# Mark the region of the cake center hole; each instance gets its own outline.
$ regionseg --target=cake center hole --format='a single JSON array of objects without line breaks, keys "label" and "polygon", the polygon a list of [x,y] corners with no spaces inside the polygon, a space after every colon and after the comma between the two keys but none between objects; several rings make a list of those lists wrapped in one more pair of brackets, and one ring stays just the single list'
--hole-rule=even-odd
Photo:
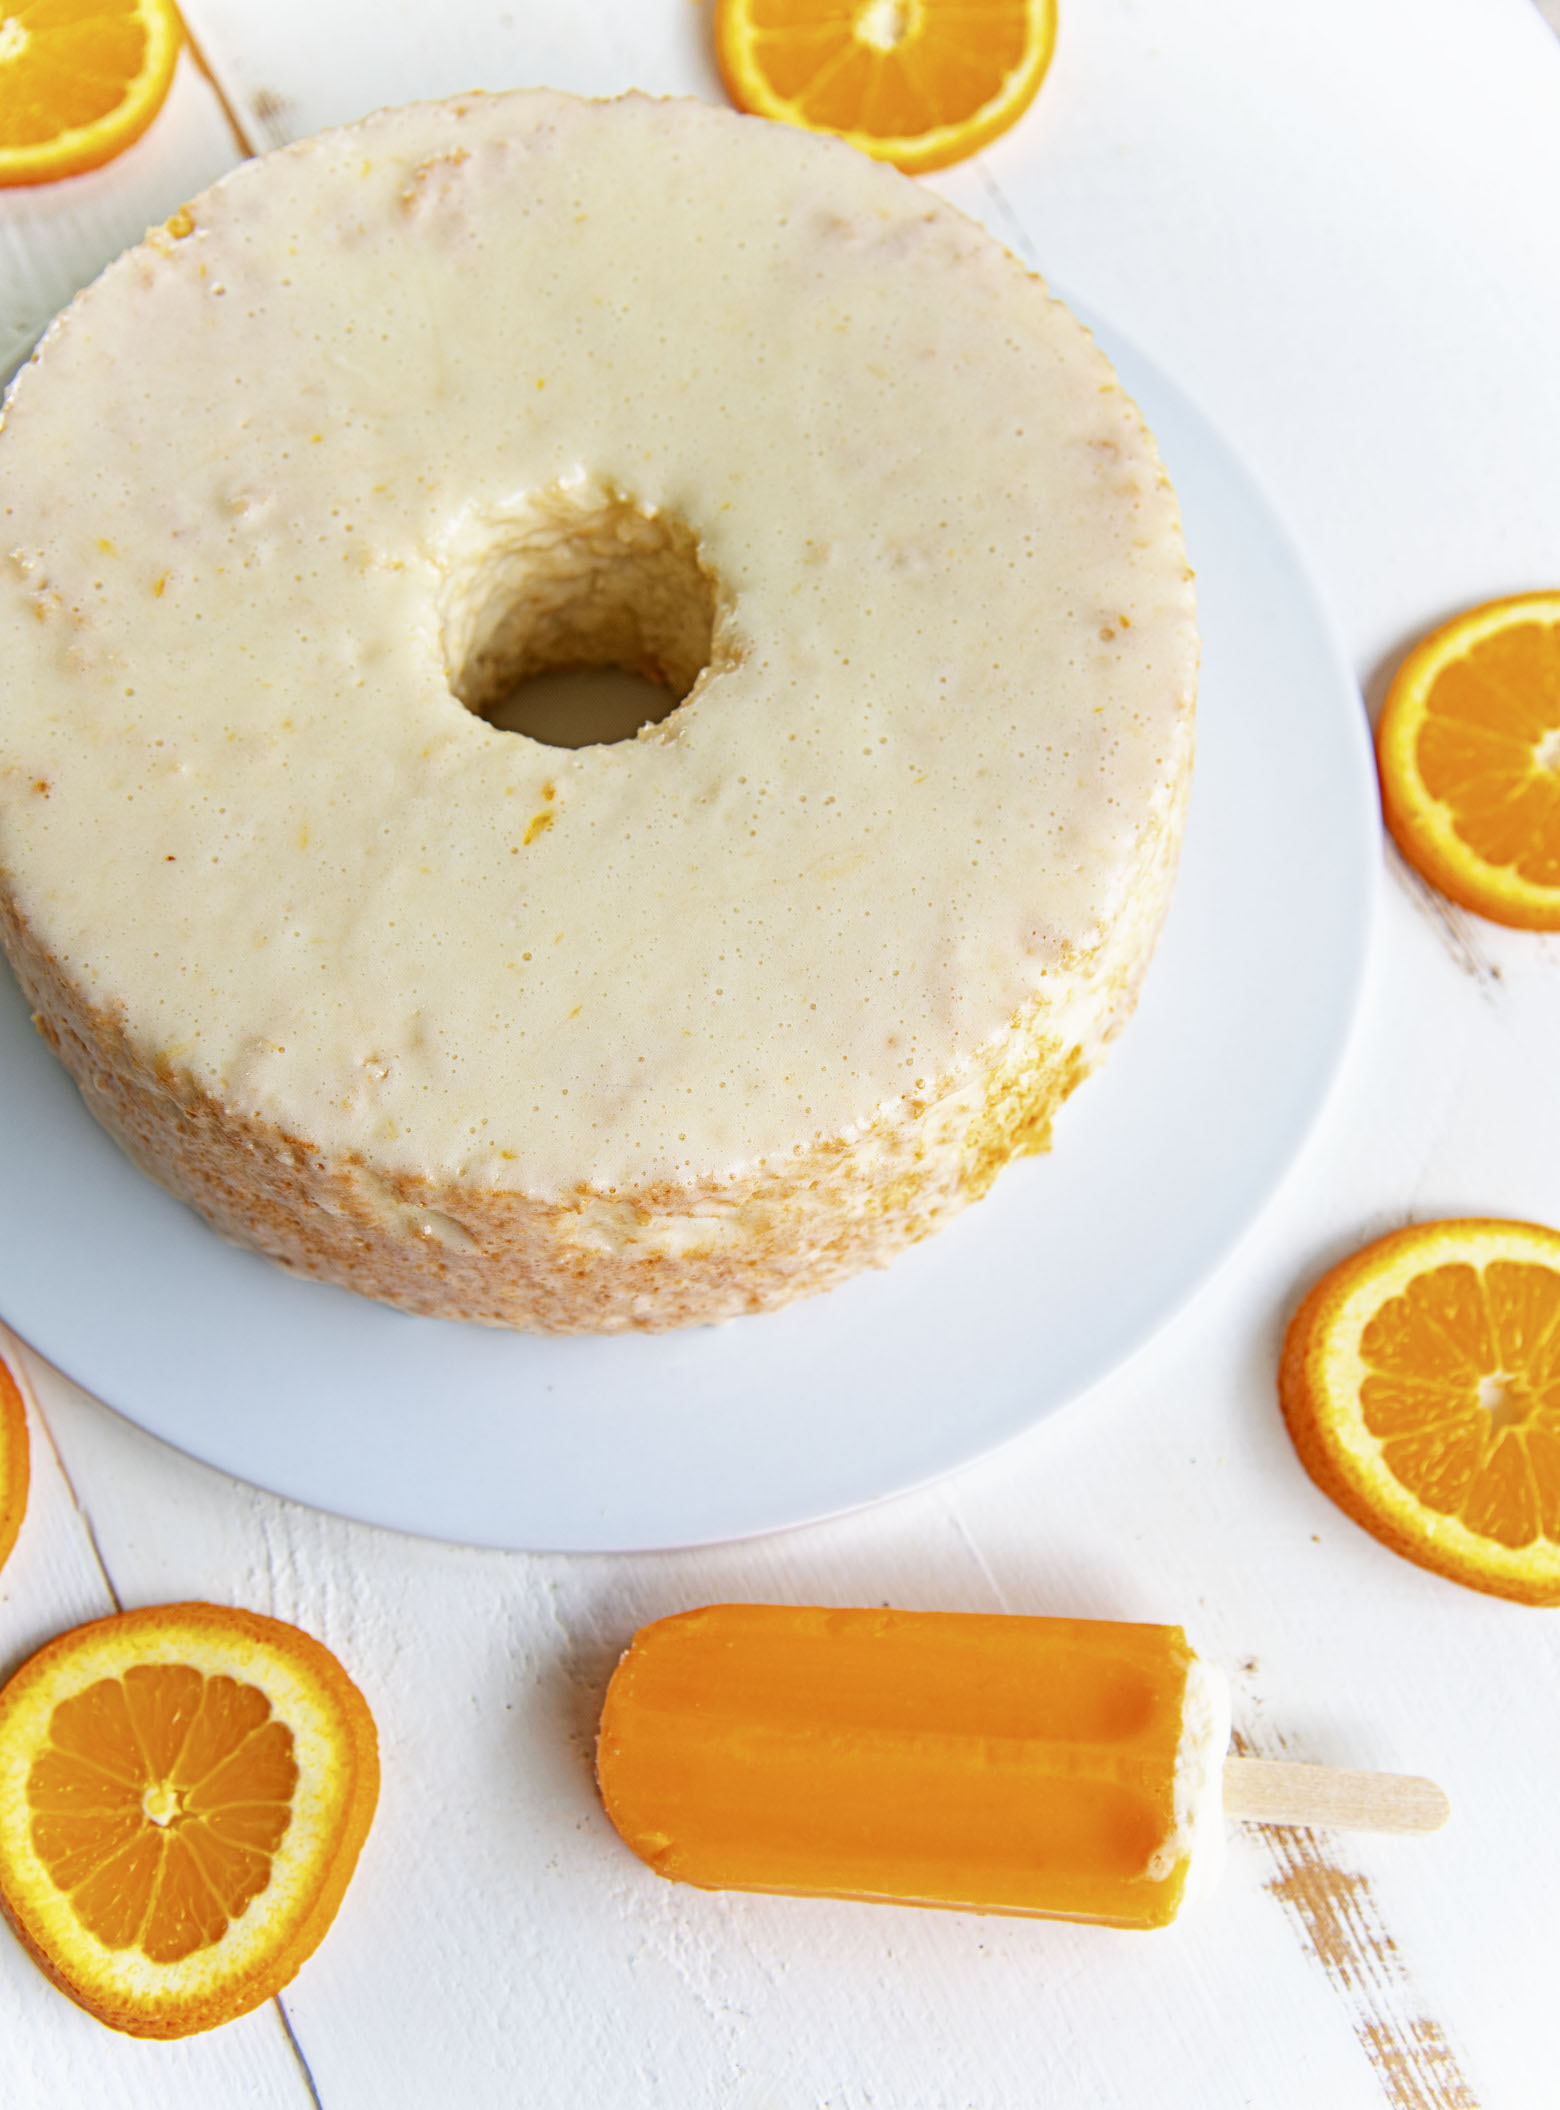
[{"label": "cake center hole", "polygon": [[467,709],[496,727],[565,749],[626,740],[673,712],[713,663],[717,607],[716,580],[701,560],[696,536],[682,521],[597,485],[556,489],[469,528],[467,549],[452,565],[444,597],[444,652],[450,688]]}]

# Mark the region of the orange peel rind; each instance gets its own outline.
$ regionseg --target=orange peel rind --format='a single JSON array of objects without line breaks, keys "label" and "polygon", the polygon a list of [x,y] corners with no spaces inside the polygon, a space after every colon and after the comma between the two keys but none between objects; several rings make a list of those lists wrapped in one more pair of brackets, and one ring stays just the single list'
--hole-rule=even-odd
[{"label": "orange peel rind", "polygon": [[1462,612],[1411,650],[1392,681],[1378,724],[1376,742],[1385,822],[1406,859],[1447,898],[1492,920],[1519,928],[1560,931],[1560,589],[1502,598]]},{"label": "orange peel rind", "polygon": [[26,0],[0,13],[0,186],[36,184],[88,171],[113,159],[147,130],[167,97],[183,38],[182,22],[172,0]]},{"label": "orange peel rind", "polygon": [[1418,1224],[1376,1240],[1328,1271],[1304,1299],[1288,1327],[1279,1370],[1279,1400],[1299,1457],[1315,1483],[1364,1529],[1407,1560],[1474,1589],[1532,1605],[1560,1604],[1560,1232],[1540,1224],[1475,1217]]},{"label": "orange peel rind", "polygon": [[259,1614],[196,1602],[130,1611],[77,1628],[42,1648],[0,1690],[0,1910],[56,1986],[105,2024],[138,2037],[174,2038],[211,2028],[252,2010],[280,1990],[313,1952],[335,1916],[372,1821],[379,1783],[376,1729],[365,1701],[334,1656],[305,1632]]},{"label": "orange peel rind", "polygon": [[1056,34],[1056,0],[716,0],[715,55],[727,91],[740,110],[838,138],[911,174],[933,171],[968,157],[1012,126],[1032,102],[1050,65]]},{"label": "orange peel rind", "polygon": [[0,1357],[0,1568],[3,1568],[15,1544],[26,1509],[29,1489],[29,1441],[25,1408],[19,1388],[6,1362]]}]

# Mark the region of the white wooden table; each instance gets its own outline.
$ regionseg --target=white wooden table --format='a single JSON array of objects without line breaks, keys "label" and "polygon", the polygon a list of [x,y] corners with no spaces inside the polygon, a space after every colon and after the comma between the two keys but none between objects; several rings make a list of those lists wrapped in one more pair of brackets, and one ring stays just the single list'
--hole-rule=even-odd
[{"label": "white wooden table", "polygon": [[[1400,1562],[1336,1513],[1298,1469],[1274,1405],[1274,1359],[1287,1309],[1319,1267],[1396,1222],[1463,1211],[1560,1220],[1560,939],[1505,932],[1446,907],[1389,858],[1368,995],[1344,1076],[1299,1163],[1230,1261],[1144,1353],[1062,1413],[948,1483],[843,1521],[703,1552],[612,1558],[476,1553],[343,1523],[235,1483],[162,1447],[22,1351],[35,1409],[33,1505],[0,1589],[0,1676],[58,1630],[117,1604],[214,1597],[296,1619],[336,1649],[369,1696],[383,1735],[385,1786],[375,1830],[334,1931],[283,1999],[215,2035],[165,2047],[116,2037],[71,2007],[0,1935],[0,2101],[23,2106],[643,2106],[731,2110],[1141,2110],[1535,2110],[1560,2100],[1554,2053],[1560,1629],[1555,1616],[1476,1596]],[[1305,550],[1372,704],[1404,644],[1454,607],[1560,577],[1560,42],[1530,0],[1321,0],[1281,11],[1230,0],[1067,0],[1054,73],[1019,131],[936,185],[1139,344],[1204,408],[1264,484]],[[607,1670],[636,1625],[679,1606],[741,1596],[1180,1619],[1233,1672],[1237,1728],[1257,1751],[1434,1774],[1453,1795],[1454,1825],[1428,1843],[1242,1833],[1215,1901],[1165,1935],[686,1892],[658,1881],[620,1846],[595,1802],[589,1755]],[[0,197],[0,364],[123,243],[251,149],[417,94],[526,83],[719,95],[698,1],[442,0],[188,0],[197,45],[155,130],[117,166],[45,192]]]}]

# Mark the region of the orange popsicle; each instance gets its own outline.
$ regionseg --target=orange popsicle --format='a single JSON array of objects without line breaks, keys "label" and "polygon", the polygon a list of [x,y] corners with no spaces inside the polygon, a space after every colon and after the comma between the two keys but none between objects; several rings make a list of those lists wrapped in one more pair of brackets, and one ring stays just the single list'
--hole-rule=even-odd
[{"label": "orange popsicle", "polygon": [[807,1894],[1160,1927],[1176,1916],[1194,1863],[1222,1843],[1220,1783],[1229,1728],[1223,1677],[1196,1657],[1179,1627],[1054,1618],[736,1604],[685,1612],[641,1629],[613,1675],[602,1718],[597,1770],[607,1813],[626,1841],[658,1874],[702,1887]]}]

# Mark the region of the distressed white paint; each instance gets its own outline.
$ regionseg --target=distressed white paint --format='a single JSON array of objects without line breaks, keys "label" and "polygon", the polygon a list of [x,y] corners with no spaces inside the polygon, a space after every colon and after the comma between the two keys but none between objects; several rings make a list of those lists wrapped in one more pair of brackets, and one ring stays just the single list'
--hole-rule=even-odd
[{"label": "distressed white paint", "polygon": [[[35,1436],[35,1500],[0,1591],[0,1668],[110,1599],[221,1598],[298,1619],[339,1651],[375,1706],[386,1758],[382,1811],[336,1928],[285,2001],[325,2110],[428,2104],[694,2110],[1131,2110],[1376,2109],[1385,2100],[1346,2007],[1266,1888],[1275,1867],[1258,1835],[1237,1838],[1219,1896],[1164,1936],[674,1891],[620,1849],[593,1799],[589,1759],[594,1712],[616,1651],[645,1618],[724,1595],[1181,1618],[1235,1676],[1237,1726],[1296,1757],[1433,1774],[1453,1795],[1454,1823],[1435,1839],[1356,1841],[1349,1850],[1399,1948],[1399,2000],[1441,2022],[1480,2110],[1529,2110],[1552,2095],[1553,1909],[1534,1864],[1554,1856],[1553,1753],[1560,1744],[1560,1629],[1551,1615],[1481,1599],[1399,1562],[1337,1514],[1297,1468],[1274,1407],[1273,1364],[1285,1314],[1313,1274],[1365,1237],[1410,1217],[1478,1210],[1560,1221],[1560,940],[1508,933],[1439,906],[1394,862],[1361,1031],[1329,1114],[1302,1161],[1237,1255],[1158,1341],[1089,1397],[943,1488],[784,1538],[684,1555],[570,1560],[464,1552],[339,1523],[234,1484],[163,1449],[41,1368],[38,1394],[81,1506]],[[1384,659],[1451,605],[1550,579],[1560,538],[1560,279],[1554,271],[1553,199],[1560,194],[1560,45],[1526,0],[1327,0],[1287,15],[1226,0],[1102,1],[1065,10],[1054,75],[1019,133],[938,183],[1137,338],[1234,437],[1300,531],[1373,696]],[[414,7],[406,0],[192,0],[189,15],[247,130],[272,140],[398,97],[485,82],[715,92],[704,10],[681,0]],[[180,2048],[129,2044],[77,2016],[0,1937],[6,2105],[109,2101],[139,2110],[311,2100],[275,2009]],[[6,324],[18,342],[118,243],[194,185],[143,203],[128,164],[57,200],[0,198]],[[216,102],[192,73],[144,154],[209,173],[228,151]]]}]

